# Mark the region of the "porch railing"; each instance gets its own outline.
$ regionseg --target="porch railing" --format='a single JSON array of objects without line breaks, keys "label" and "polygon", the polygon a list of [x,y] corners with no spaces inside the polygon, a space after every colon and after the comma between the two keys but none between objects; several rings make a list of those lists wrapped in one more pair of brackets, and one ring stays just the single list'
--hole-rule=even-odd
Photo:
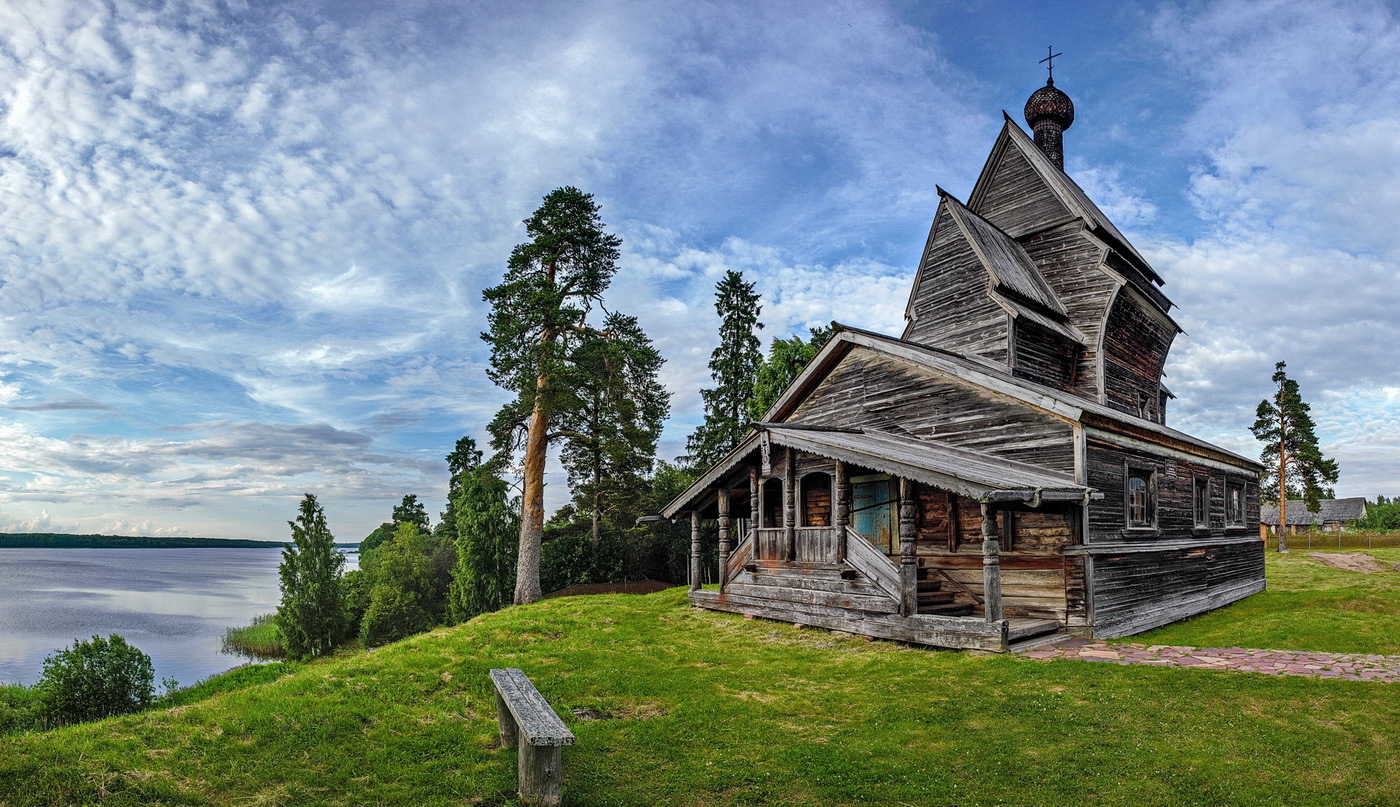
[{"label": "porch railing", "polygon": [[858,572],[870,580],[885,593],[898,601],[902,600],[902,589],[899,568],[887,555],[877,550],[862,535],[847,527],[847,547],[846,562]]},{"label": "porch railing", "polygon": [[756,530],[750,530],[748,534],[742,537],[738,544],[731,549],[725,573],[725,582],[733,580],[753,557],[753,550]]}]

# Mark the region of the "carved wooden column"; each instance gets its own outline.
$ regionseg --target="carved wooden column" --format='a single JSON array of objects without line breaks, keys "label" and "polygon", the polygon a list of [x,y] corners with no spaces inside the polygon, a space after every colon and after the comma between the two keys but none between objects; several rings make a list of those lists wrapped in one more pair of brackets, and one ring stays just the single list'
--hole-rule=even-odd
[{"label": "carved wooden column", "polygon": [[731,548],[730,531],[731,523],[729,490],[725,488],[718,491],[717,497],[718,519],[718,527],[719,577],[719,584],[721,592],[725,589],[727,581],[729,560]]},{"label": "carved wooden column", "polygon": [[701,589],[702,571],[702,560],[700,515],[698,510],[692,510],[691,515],[691,529],[690,590],[695,591]]},{"label": "carved wooden column", "polygon": [[756,561],[759,557],[759,535],[758,531],[761,526],[761,520],[759,475],[758,468],[750,467],[748,476],[750,501],[750,520],[749,529],[752,540],[750,551],[752,559]]},{"label": "carved wooden column", "polygon": [[989,502],[983,501],[981,505],[983,546],[984,596],[985,620],[992,623],[1003,619],[999,554],[1000,550],[1000,540],[996,531],[997,518],[996,513]]},{"label": "carved wooden column", "polygon": [[784,528],[785,532],[785,560],[790,562],[796,559],[796,522],[797,514],[796,497],[795,450],[788,446],[785,452],[784,486],[785,508]]},{"label": "carved wooden column", "polygon": [[901,613],[906,616],[917,613],[916,504],[914,497],[914,485],[911,480],[901,477],[899,481],[899,533],[901,554],[900,563],[901,585]]},{"label": "carved wooden column", "polygon": [[849,525],[850,515],[848,470],[845,462],[837,460],[835,468],[835,481],[834,523],[836,530],[836,563],[844,563],[847,556],[847,530]]}]

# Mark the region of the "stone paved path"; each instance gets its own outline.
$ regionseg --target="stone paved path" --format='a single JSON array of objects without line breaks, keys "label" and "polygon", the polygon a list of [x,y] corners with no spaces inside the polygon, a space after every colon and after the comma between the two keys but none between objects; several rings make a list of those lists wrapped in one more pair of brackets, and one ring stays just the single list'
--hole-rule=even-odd
[{"label": "stone paved path", "polygon": [[1400,682],[1400,656],[1269,650],[1238,648],[1209,648],[1132,644],[1110,644],[1082,639],[1071,639],[1056,644],[1024,651],[1021,656],[1036,659],[1072,659],[1120,664],[1139,664],[1253,672],[1274,675],[1292,675],[1349,680],[1384,682]]}]

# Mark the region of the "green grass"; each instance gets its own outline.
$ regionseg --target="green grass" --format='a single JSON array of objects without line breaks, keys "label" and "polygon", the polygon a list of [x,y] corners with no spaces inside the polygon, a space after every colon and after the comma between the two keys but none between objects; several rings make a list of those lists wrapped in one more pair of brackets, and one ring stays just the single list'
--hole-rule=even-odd
[{"label": "green grass", "polygon": [[[1335,554],[1338,550],[1294,548],[1284,555],[1271,551],[1266,555],[1268,590],[1231,606],[1119,641],[1212,647],[1241,647],[1400,655],[1400,572],[1368,574],[1334,569],[1306,556],[1309,551]],[[1393,566],[1400,561],[1400,549],[1347,550],[1342,553],[1362,551]]]},{"label": "green grass", "polygon": [[[557,599],[511,609],[381,648],[296,667],[242,668],[240,687],[170,709],[49,732],[0,738],[0,804],[443,805],[514,805],[515,753],[497,747],[489,667],[524,668],[579,737],[564,755],[565,802],[577,805],[1127,804],[1136,806],[1213,804],[1362,805],[1393,803],[1400,790],[1400,761],[1392,751],[1400,720],[1400,687],[1390,685],[920,650],[688,608],[681,590],[644,596],[618,595]],[[1330,597],[1345,582],[1304,566],[1296,555],[1270,562],[1271,594]],[[1387,586],[1374,575],[1356,575],[1355,599]],[[576,721],[574,708],[608,713],[612,720]]]},{"label": "green grass", "polygon": [[286,656],[280,632],[274,621],[274,615],[268,614],[255,617],[250,625],[238,628],[231,628],[226,631],[222,641],[225,652],[238,654],[252,659],[280,659]]}]

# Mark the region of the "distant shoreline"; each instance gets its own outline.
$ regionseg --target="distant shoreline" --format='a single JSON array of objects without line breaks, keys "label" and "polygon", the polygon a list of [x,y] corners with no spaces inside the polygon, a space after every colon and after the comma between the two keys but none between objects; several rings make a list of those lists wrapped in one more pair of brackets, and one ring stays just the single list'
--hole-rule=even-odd
[{"label": "distant shoreline", "polygon": [[[223,539],[196,537],[113,536],[40,533],[0,533],[0,549],[18,548],[63,549],[113,548],[120,549],[226,548],[253,548],[268,549],[284,547],[287,542],[244,539]],[[339,543],[335,546],[343,551],[358,551],[358,543]]]}]

